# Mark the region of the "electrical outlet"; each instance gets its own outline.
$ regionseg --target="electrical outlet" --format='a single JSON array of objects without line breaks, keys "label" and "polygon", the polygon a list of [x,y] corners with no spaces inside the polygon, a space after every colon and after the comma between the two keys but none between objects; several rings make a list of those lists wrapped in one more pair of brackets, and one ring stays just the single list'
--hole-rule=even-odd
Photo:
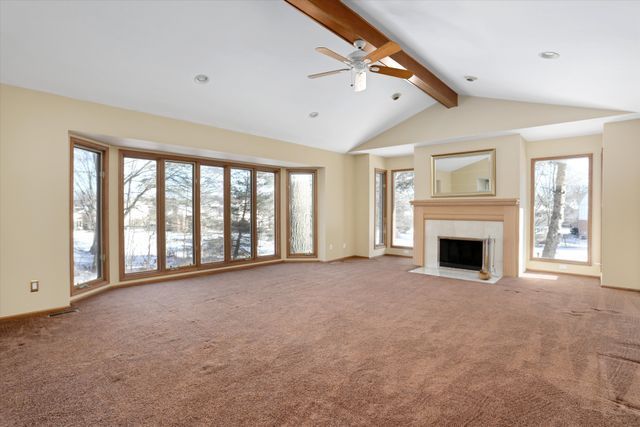
[{"label": "electrical outlet", "polygon": [[347,244],[345,243],[343,243],[343,246],[342,246],[344,250],[347,246]]},{"label": "electrical outlet", "polygon": [[565,264],[559,264],[558,267],[559,270],[567,270],[568,268],[569,267]]},{"label": "electrical outlet", "polygon": [[329,244],[329,250],[333,250],[333,244]]},{"label": "electrical outlet", "polygon": [[39,290],[39,281],[37,280],[31,280],[30,283],[30,291],[33,292],[38,292]]}]

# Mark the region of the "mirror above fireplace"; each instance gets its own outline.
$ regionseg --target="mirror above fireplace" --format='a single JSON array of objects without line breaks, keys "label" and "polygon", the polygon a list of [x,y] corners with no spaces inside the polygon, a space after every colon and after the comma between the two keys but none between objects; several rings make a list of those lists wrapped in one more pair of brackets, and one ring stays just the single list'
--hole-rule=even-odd
[{"label": "mirror above fireplace", "polygon": [[496,196],[495,169],[495,149],[488,150],[474,151],[467,152],[433,155],[431,159],[431,179],[432,197],[454,197],[477,196]]}]

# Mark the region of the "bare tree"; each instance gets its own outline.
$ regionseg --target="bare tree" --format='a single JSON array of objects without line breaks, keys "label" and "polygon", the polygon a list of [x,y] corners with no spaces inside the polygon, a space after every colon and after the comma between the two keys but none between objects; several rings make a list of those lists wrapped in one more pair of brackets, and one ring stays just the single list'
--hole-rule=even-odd
[{"label": "bare tree", "polygon": [[240,203],[231,203],[231,211],[232,229],[236,230],[236,236],[235,241],[232,245],[233,252],[231,257],[236,258],[240,255],[241,251],[245,252],[250,251],[251,243],[251,225],[250,220],[246,217],[250,215],[251,207],[251,173],[242,173],[237,176],[240,179],[236,182],[232,179],[231,191],[232,199]]},{"label": "bare tree", "polygon": [[565,202],[566,188],[566,168],[567,166],[565,162],[556,162],[557,166],[555,177],[555,184],[553,190],[553,206],[548,224],[548,228],[544,246],[542,256],[546,258],[554,258],[560,239],[560,227],[563,220],[563,214]]}]

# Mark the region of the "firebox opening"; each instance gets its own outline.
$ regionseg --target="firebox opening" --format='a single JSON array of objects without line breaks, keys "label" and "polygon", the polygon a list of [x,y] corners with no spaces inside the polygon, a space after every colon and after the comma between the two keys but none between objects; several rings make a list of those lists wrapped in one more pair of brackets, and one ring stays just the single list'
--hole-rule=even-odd
[{"label": "firebox opening", "polygon": [[445,267],[456,268],[476,271],[480,271],[483,266],[483,239],[462,239],[439,237],[439,267]]}]

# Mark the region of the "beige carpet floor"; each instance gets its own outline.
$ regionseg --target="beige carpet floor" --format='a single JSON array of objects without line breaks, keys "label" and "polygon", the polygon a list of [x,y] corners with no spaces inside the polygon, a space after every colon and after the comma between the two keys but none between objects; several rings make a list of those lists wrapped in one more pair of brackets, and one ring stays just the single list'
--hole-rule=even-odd
[{"label": "beige carpet floor", "polygon": [[43,317],[0,323],[0,425],[546,425],[640,425],[640,293],[600,288],[595,280],[570,276],[504,279],[494,286],[407,273],[411,266],[407,259],[385,257],[325,264],[315,263],[283,264],[197,278],[114,290],[76,303],[77,312],[56,317]]}]

